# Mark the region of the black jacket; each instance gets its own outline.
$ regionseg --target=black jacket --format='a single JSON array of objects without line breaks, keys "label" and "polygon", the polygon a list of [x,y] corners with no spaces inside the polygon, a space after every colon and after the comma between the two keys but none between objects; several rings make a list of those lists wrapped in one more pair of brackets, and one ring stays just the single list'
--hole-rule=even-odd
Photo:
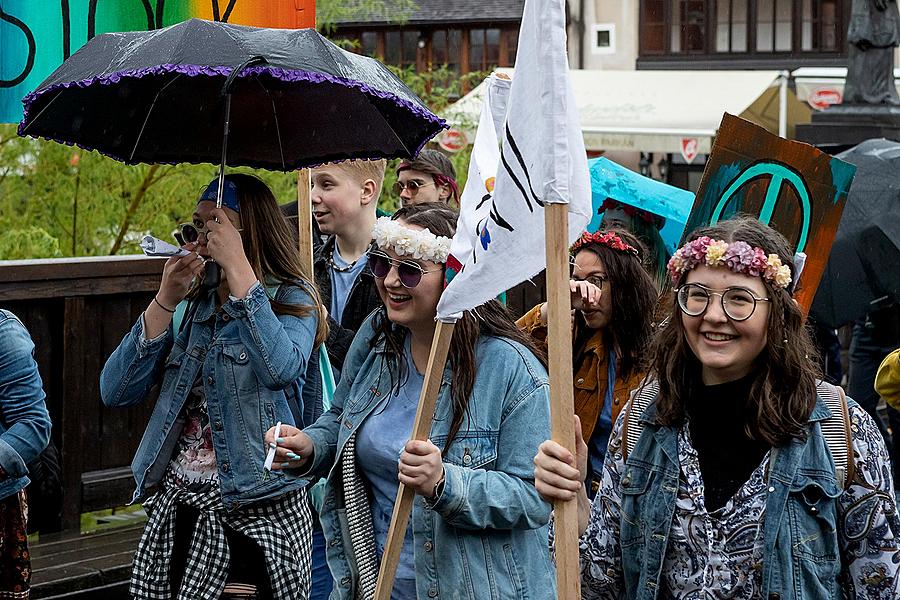
[{"label": "black jacket", "polygon": [[[374,310],[382,305],[371,270],[367,264],[353,283],[342,317],[341,323],[337,323],[332,316],[328,316],[329,333],[326,343],[328,354],[333,366],[342,369],[345,356],[357,331],[365,320]],[[335,236],[330,236],[314,253],[314,273],[323,306],[330,309],[332,296],[331,269],[328,260],[335,248]]]}]

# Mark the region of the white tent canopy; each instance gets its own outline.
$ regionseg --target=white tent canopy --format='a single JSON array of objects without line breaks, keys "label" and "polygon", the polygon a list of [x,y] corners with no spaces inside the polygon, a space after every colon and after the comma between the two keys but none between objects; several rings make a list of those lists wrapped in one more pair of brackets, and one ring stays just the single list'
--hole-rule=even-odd
[{"label": "white tent canopy", "polygon": [[[586,147],[588,151],[617,150],[676,153],[682,152],[683,141],[695,140],[697,153],[709,154],[715,133],[724,112],[746,117],[749,110],[764,94],[769,97],[764,108],[774,109],[777,124],[779,72],[775,71],[625,71],[571,70],[571,76]],[[483,83],[445,111],[444,116],[453,128],[462,130],[470,140],[479,115]],[[514,69],[498,69],[504,73],[514,78]],[[751,117],[755,121],[770,121]]]}]

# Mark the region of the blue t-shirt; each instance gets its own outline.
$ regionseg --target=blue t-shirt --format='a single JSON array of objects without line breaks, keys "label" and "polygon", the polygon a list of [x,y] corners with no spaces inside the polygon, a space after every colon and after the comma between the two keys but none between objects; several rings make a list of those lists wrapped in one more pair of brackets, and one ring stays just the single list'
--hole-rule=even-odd
[{"label": "blue t-shirt", "polygon": [[331,305],[329,309],[329,314],[336,322],[341,323],[343,314],[354,282],[367,264],[367,255],[363,254],[352,266],[342,258],[335,243],[332,255],[333,264],[342,269],[352,267],[343,272],[330,267],[332,292],[331,297]]},{"label": "blue t-shirt", "polygon": [[[399,388],[384,398],[359,428],[357,435],[356,448],[359,465],[373,492],[371,509],[377,550],[379,557],[383,554],[399,484],[398,473],[398,462],[400,454],[411,435],[424,378],[416,369],[411,356],[410,339],[408,335],[403,345],[407,377]],[[391,600],[416,600],[414,550],[411,519],[405,535]]]}]

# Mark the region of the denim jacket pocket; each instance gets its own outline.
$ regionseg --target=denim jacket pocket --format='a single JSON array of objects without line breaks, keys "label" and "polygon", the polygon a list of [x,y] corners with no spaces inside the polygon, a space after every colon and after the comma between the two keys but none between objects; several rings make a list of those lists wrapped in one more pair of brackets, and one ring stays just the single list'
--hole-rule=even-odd
[{"label": "denim jacket pocket", "polygon": [[821,563],[836,561],[839,551],[837,529],[837,499],[842,493],[833,479],[824,477],[810,477],[799,473],[791,485],[788,500],[788,515],[790,522],[793,552],[795,556]]},{"label": "denim jacket pocket", "polygon": [[649,468],[639,465],[627,465],[624,473],[620,480],[621,506],[621,520],[620,543],[622,547],[626,547],[643,542],[645,526],[645,521],[648,515],[645,509],[645,496],[650,484],[654,471]]},{"label": "denim jacket pocket", "polygon": [[[495,464],[497,459],[497,445],[498,431],[469,430],[459,432],[454,438],[449,449],[446,453],[443,460],[451,464],[473,469],[480,468],[489,468]],[[445,435],[433,437],[432,442],[439,448],[443,449],[446,439]]]}]

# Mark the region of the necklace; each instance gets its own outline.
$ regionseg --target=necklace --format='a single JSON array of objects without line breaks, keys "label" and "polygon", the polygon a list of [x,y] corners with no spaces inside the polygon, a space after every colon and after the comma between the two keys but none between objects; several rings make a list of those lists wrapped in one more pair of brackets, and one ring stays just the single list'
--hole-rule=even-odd
[{"label": "necklace", "polygon": [[334,258],[334,253],[338,250],[335,248],[332,253],[328,257],[328,263],[331,268],[336,272],[343,273],[351,271],[354,267],[358,261],[358,259],[354,261],[346,266],[340,266],[335,263]]}]

